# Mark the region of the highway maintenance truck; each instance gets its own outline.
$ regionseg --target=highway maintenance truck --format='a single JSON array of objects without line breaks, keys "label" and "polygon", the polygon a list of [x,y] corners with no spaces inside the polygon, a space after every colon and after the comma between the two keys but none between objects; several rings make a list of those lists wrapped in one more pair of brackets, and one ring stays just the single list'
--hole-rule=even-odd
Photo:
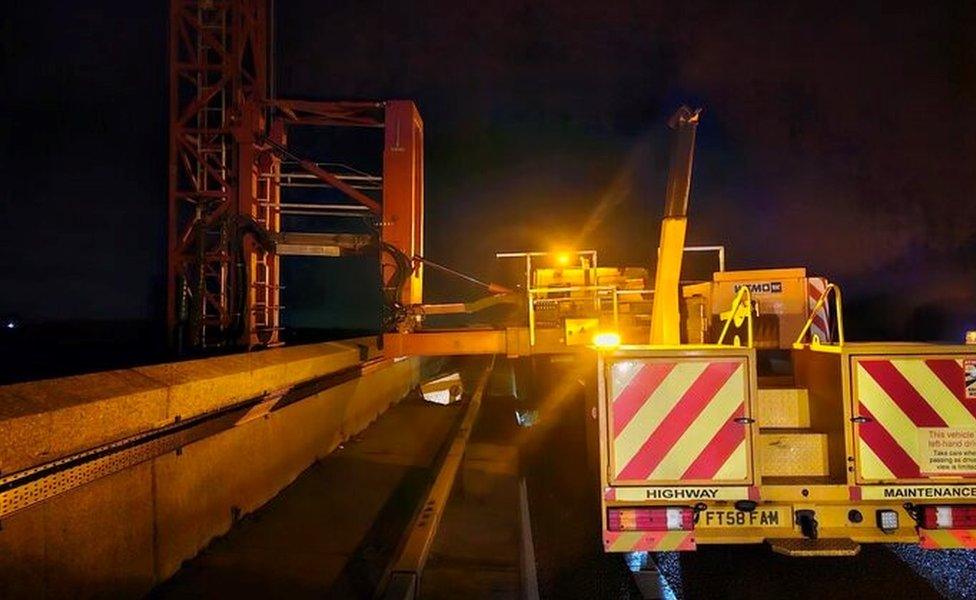
[{"label": "highway maintenance truck", "polygon": [[611,552],[693,550],[700,544],[767,543],[777,552],[793,556],[854,555],[863,543],[919,543],[927,549],[976,547],[976,346],[909,343],[854,343],[845,341],[840,287],[801,268],[715,272],[711,281],[681,286],[679,281],[697,112],[683,109],[671,120],[676,133],[653,297],[649,344],[628,344],[626,334],[595,339],[598,350],[598,425],[604,549]]}]

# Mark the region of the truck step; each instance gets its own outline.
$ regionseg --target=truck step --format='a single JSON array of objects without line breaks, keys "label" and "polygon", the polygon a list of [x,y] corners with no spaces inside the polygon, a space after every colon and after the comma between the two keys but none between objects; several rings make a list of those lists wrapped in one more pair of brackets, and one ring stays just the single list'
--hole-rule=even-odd
[{"label": "truck step", "polygon": [[788,556],[796,557],[851,556],[857,555],[861,549],[859,544],[847,538],[831,538],[819,539],[797,538],[768,539],[767,541],[774,552]]},{"label": "truck step", "polygon": [[789,387],[795,385],[795,381],[793,375],[758,375],[758,385],[760,388],[773,387]]},{"label": "truck step", "polygon": [[761,432],[759,437],[762,466],[761,471],[763,476],[778,477],[829,477],[827,434],[810,432]]},{"label": "truck step", "polygon": [[757,417],[759,428],[805,428],[810,426],[810,413],[809,396],[806,388],[784,387],[758,388],[757,405]]}]

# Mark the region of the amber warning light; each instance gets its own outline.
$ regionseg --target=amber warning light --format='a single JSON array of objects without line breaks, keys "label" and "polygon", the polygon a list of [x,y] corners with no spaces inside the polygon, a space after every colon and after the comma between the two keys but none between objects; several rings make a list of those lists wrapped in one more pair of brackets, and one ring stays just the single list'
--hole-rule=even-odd
[{"label": "amber warning light", "polygon": [[618,347],[622,343],[619,334],[615,332],[598,332],[593,339],[593,345],[599,349],[609,349]]}]

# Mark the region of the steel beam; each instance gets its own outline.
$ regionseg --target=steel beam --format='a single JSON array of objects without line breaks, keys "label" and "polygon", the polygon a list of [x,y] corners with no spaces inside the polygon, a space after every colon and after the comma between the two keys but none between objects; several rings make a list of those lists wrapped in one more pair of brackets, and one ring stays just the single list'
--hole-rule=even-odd
[{"label": "steel beam", "polygon": [[[383,161],[382,241],[401,252],[409,259],[415,256],[423,256],[424,198],[423,123],[415,106],[411,101],[397,100],[385,103],[385,143]],[[393,299],[405,306],[422,303],[423,265],[418,263],[399,292],[399,298]],[[388,283],[397,268],[391,256],[382,255],[381,266],[384,285]]]},{"label": "steel beam", "polygon": [[307,256],[336,257],[360,253],[373,243],[371,236],[364,234],[344,234],[287,232],[278,234],[276,238],[276,254],[283,256]]},{"label": "steel beam", "polygon": [[393,356],[442,356],[465,355],[486,355],[503,354],[509,356],[521,356],[530,354],[532,349],[529,345],[527,328],[518,327],[501,330],[447,330],[406,333],[384,333],[383,338],[383,350],[385,354]]}]

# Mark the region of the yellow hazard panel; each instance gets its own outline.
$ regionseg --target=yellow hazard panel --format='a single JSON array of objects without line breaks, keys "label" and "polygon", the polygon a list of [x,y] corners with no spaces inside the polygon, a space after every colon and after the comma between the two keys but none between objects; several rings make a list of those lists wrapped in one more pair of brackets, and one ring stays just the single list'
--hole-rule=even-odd
[{"label": "yellow hazard panel", "polygon": [[608,363],[608,435],[612,484],[642,484],[648,482],[750,482],[751,466],[747,363],[745,358],[696,358],[621,358]]},{"label": "yellow hazard panel", "polygon": [[606,552],[690,551],[696,549],[695,539],[692,531],[664,531],[658,532],[654,531],[640,532],[616,532],[604,531],[604,548]]},{"label": "yellow hazard panel", "polygon": [[953,530],[939,529],[933,530],[919,529],[920,544],[923,548],[930,549],[976,549],[976,530]]},{"label": "yellow hazard panel", "polygon": [[976,356],[900,356],[896,357],[857,357],[852,360],[853,406],[858,476],[863,481],[923,480],[932,477],[976,478],[976,395],[967,382],[966,369],[969,364],[976,365]]}]

